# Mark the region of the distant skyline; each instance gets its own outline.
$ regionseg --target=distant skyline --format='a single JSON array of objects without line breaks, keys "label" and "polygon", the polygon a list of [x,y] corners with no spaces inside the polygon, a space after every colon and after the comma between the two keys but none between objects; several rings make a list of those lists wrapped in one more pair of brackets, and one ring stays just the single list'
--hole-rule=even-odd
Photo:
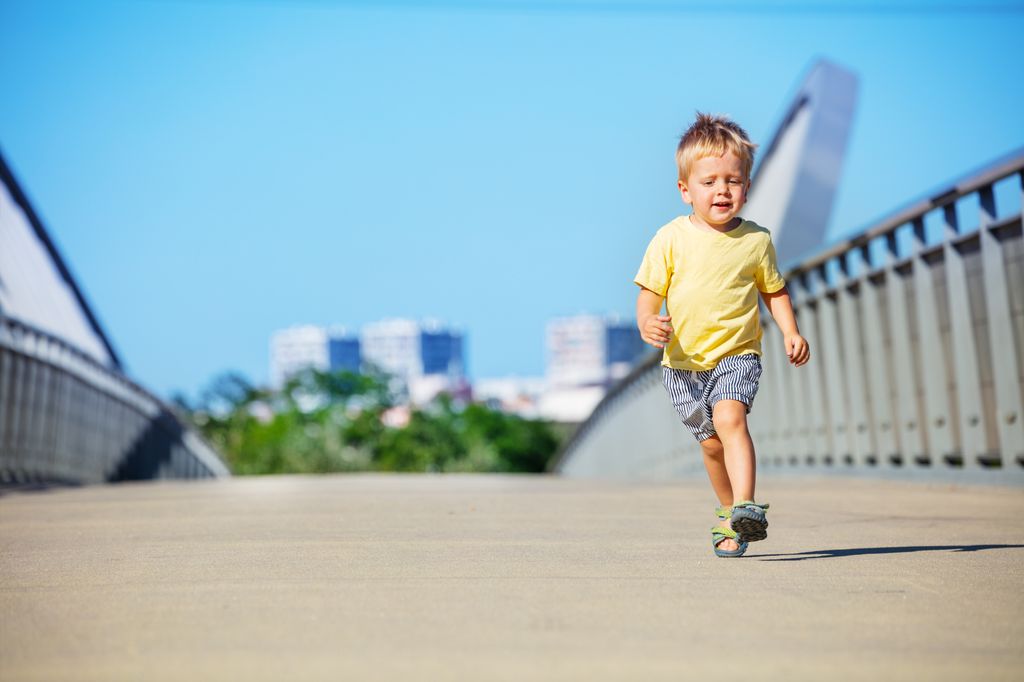
[{"label": "distant skyline", "polygon": [[384,318],[436,318],[465,330],[469,376],[541,375],[547,320],[582,313],[631,315],[635,293],[631,278],[653,231],[685,210],[676,192],[673,151],[696,110],[730,114],[763,146],[811,63],[823,56],[857,73],[860,97],[828,237],[853,233],[912,198],[1024,144],[1022,87],[1024,3],[813,3],[721,3],[722,11],[684,9],[682,3],[488,1],[410,2],[153,0],[87,3],[5,0],[0,5],[0,147],[134,378],[164,397],[179,389],[192,396],[217,373],[233,369],[265,384],[271,332],[297,324],[361,326]]}]

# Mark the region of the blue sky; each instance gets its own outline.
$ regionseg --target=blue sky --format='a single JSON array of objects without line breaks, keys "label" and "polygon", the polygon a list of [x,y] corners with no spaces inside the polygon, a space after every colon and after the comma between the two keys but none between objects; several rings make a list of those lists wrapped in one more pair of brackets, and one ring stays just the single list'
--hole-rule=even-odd
[{"label": "blue sky", "polygon": [[723,11],[689,11],[697,2],[499,2],[190,1],[78,2],[0,0],[0,146],[134,377],[165,397],[177,389],[193,395],[216,373],[232,368],[265,382],[270,332],[297,323],[360,325],[386,317],[439,317],[467,331],[469,372],[475,377],[542,373],[544,324],[552,317],[586,312],[631,314],[635,293],[631,280],[650,235],[683,209],[675,189],[674,145],[697,109],[732,115],[764,144],[813,60],[823,56],[858,73],[860,102],[830,230],[833,238],[860,228],[918,194],[1023,145],[1024,4],[902,2],[718,2]]}]

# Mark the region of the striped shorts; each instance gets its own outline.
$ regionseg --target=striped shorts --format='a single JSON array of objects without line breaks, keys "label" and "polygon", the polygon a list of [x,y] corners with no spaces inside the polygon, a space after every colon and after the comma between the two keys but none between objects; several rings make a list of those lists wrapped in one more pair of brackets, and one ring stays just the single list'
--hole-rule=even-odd
[{"label": "striped shorts", "polygon": [[683,423],[699,442],[716,435],[712,417],[714,405],[720,400],[729,399],[744,402],[749,412],[757,391],[762,368],[759,355],[753,353],[724,357],[713,369],[702,371],[692,371],[663,367],[663,382],[675,408]]}]

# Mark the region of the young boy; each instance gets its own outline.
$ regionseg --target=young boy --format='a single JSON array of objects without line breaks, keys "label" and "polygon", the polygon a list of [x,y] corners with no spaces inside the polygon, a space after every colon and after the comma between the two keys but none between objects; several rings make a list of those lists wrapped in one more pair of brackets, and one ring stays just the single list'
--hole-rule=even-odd
[{"label": "young boy", "polygon": [[[746,552],[747,543],[767,538],[766,504],[754,503],[756,465],[754,449],[747,427],[747,416],[758,388],[762,334],[757,299],[758,291],[783,334],[787,358],[797,367],[809,360],[809,346],[799,332],[785,283],[779,272],[769,231],[738,216],[748,193],[755,146],[741,127],[727,118],[698,113],[696,121],[684,134],[677,149],[678,185],[683,201],[693,207],[690,216],[680,216],[660,229],[649,244],[635,281],[641,287],[637,302],[637,322],[643,341],[663,350],[663,382],[683,423],[701,445],[705,467],[721,506],[715,511],[721,522],[712,530],[713,550],[718,557],[740,557]],[[661,315],[662,305],[667,300],[667,315]]]}]

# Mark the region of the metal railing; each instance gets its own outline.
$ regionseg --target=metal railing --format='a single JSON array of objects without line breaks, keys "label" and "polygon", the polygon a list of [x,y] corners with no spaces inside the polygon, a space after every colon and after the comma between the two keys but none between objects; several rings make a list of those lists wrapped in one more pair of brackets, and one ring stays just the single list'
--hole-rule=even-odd
[{"label": "metal railing", "polygon": [[[969,478],[1024,483],[1024,247],[1020,214],[997,218],[995,187],[1024,195],[1024,150],[1019,150],[927,197],[908,205],[861,233],[792,268],[786,275],[801,331],[812,345],[813,361],[799,370],[787,366],[780,333],[766,314],[762,383],[749,421],[761,468],[871,472],[900,476],[959,475],[970,472]],[[555,470],[570,475],[662,475],[700,470],[699,448],[678,423],[661,386],[659,354],[652,354],[607,395],[563,449]]]},{"label": "metal railing", "polygon": [[14,484],[38,482],[92,483],[153,478],[204,478],[230,475],[216,453],[185,425],[160,400],[118,372],[110,369],[58,338],[8,317],[0,317],[0,484]]}]

